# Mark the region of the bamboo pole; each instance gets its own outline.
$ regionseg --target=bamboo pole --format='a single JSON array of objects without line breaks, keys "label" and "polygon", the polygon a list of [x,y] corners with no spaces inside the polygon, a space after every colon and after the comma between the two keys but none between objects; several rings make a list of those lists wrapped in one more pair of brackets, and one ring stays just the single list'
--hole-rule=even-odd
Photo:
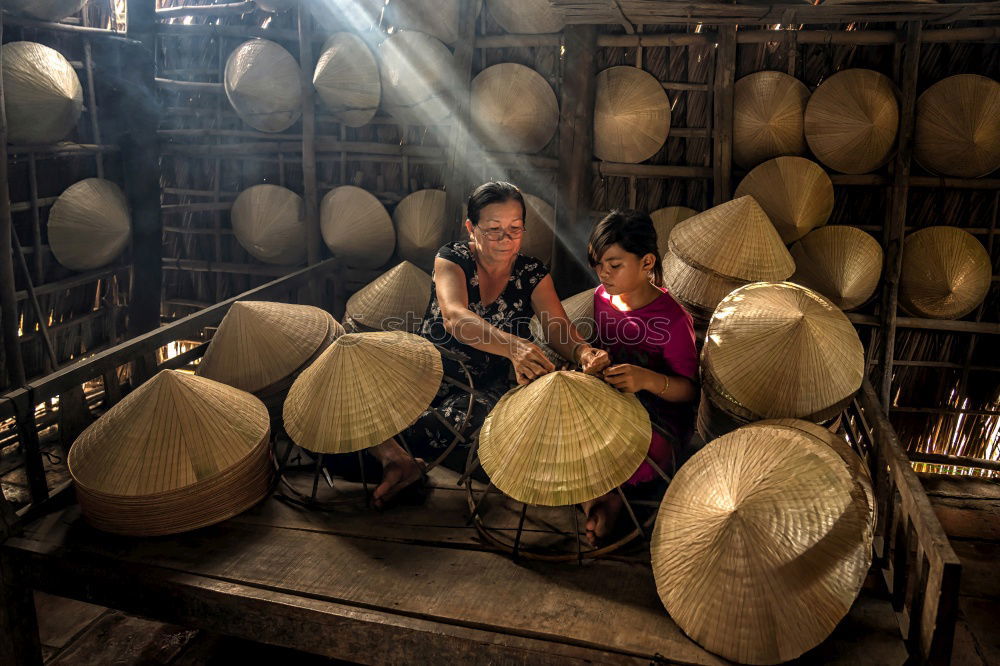
[{"label": "bamboo pole", "polygon": [[720,29],[715,68],[713,113],[713,204],[718,205],[730,199],[731,195],[733,123],[734,113],[733,107],[736,61],[736,26],[725,26]]},{"label": "bamboo pole", "polygon": [[[468,149],[472,142],[470,135],[471,128],[470,105],[473,45],[476,38],[476,13],[473,8],[473,0],[461,0],[459,15],[459,39],[454,54],[457,76],[461,87],[454,94],[455,107],[453,111],[454,120],[447,155],[447,165],[445,175],[446,205],[446,218],[455,239],[461,231],[462,205],[470,184]],[[408,163],[403,163],[407,168],[404,178],[408,181],[409,177]],[[409,182],[404,182],[403,187],[404,192],[409,186]]]},{"label": "bamboo pole", "polygon": [[[312,46],[312,18],[309,12],[300,7],[298,11],[298,30],[302,79],[302,116],[303,132],[301,146],[303,176],[307,255],[308,266],[320,262],[322,241],[320,231],[318,192],[316,164],[315,90],[312,84],[311,75],[314,66]],[[318,305],[320,301],[320,294],[314,290],[310,295],[313,304]]]}]

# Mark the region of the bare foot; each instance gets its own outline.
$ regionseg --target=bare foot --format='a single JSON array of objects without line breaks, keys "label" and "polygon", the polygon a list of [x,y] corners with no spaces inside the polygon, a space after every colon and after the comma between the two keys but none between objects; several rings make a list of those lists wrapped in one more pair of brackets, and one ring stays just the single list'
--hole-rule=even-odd
[{"label": "bare foot", "polygon": [[382,482],[378,485],[373,494],[373,503],[376,508],[381,508],[400,492],[420,479],[423,474],[424,461],[420,458],[415,459],[405,456],[406,457],[394,458],[383,462],[383,473]]},{"label": "bare foot", "polygon": [[597,547],[613,530],[623,505],[620,495],[614,490],[596,499],[586,502],[581,505],[587,517],[586,526],[586,539],[591,547]]}]

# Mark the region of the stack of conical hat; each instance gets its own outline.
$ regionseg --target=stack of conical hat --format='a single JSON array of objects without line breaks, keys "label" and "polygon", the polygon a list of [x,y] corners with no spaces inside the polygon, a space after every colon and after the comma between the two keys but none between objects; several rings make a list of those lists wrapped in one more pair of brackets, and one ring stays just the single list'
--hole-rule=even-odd
[{"label": "stack of conical hat", "polygon": [[107,265],[120,255],[128,244],[131,237],[131,220],[125,195],[115,183],[104,179],[88,178],[69,187],[60,196],[51,208],[47,224],[49,244],[53,254],[59,263],[72,270],[90,270]]},{"label": "stack of conical hat", "polygon": [[702,354],[702,373],[705,384],[711,384],[753,418],[804,418],[814,421],[823,420],[839,412],[860,387],[864,372],[864,351],[856,330],[840,309],[818,293],[796,284],[759,282],[744,286],[731,293],[721,302],[710,320]]},{"label": "stack of conical hat", "polygon": [[88,0],[4,0],[0,5],[5,9],[13,12],[33,17],[39,20],[55,22],[79,12]]},{"label": "stack of conical hat", "polygon": [[955,227],[936,226],[923,229],[908,235],[904,242],[899,294],[900,306],[914,315],[932,318],[955,319],[969,314],[983,301],[989,290],[992,277],[992,268],[989,256],[982,244],[968,232]]},{"label": "stack of conical hat", "polygon": [[560,12],[545,0],[488,0],[487,4],[491,15],[498,24],[507,32],[513,34],[537,34],[556,33],[561,31],[564,25],[564,19]]},{"label": "stack of conical hat", "polygon": [[539,259],[547,266],[551,266],[554,249],[555,235],[554,231],[555,223],[555,209],[541,198],[530,194],[523,194],[527,213],[524,221],[526,230],[522,240],[520,253]]},{"label": "stack of conical hat", "polygon": [[238,301],[232,305],[221,323],[197,369],[197,374],[251,393],[267,395],[287,387],[287,382],[302,370],[337,338],[344,333],[343,327],[328,313],[316,307],[264,301]]},{"label": "stack of conical hat", "polygon": [[264,132],[281,132],[292,126],[301,116],[301,103],[302,85],[299,64],[289,52],[277,43],[262,39],[253,39],[238,46],[230,55],[226,64],[224,82],[226,94],[235,111],[247,125]]},{"label": "stack of conical hat", "polygon": [[408,261],[403,261],[351,296],[346,303],[345,322],[350,327],[362,330],[401,330],[414,332],[418,329],[429,304],[432,284],[431,276]]},{"label": "stack of conical hat", "polygon": [[[524,153],[536,153],[546,146],[555,134],[559,119],[558,102],[550,84],[535,70],[517,63],[502,63],[486,68],[474,78],[471,85],[471,116],[476,133],[482,144],[490,150]],[[517,104],[511,105],[510,100],[517,100]]]},{"label": "stack of conical hat", "polygon": [[1000,86],[996,80],[974,74],[962,74],[943,79],[926,90],[917,100],[914,145],[914,157],[922,165],[932,171],[950,176],[973,178],[987,175],[1000,167]]},{"label": "stack of conical hat", "polygon": [[[594,289],[588,289],[561,301],[568,319],[576,328],[582,337],[587,340],[592,340],[595,334]],[[547,345],[549,341],[537,314],[531,318],[529,326],[531,333],[535,340]]]},{"label": "stack of conical hat", "polygon": [[432,270],[436,253],[444,243],[447,235],[446,194],[443,190],[425,189],[412,193],[399,202],[393,213],[392,218],[395,224],[397,240],[397,252],[400,257],[415,264],[425,270]]},{"label": "stack of conical hat", "polygon": [[440,353],[432,343],[421,337],[403,332],[379,332],[375,333],[349,333],[339,338],[294,383],[285,402],[283,412],[285,429],[296,444],[315,453],[349,453],[377,445],[396,435],[414,422],[431,403],[439,388],[443,372]]},{"label": "stack of conical hat", "polygon": [[271,184],[259,184],[242,191],[233,204],[230,214],[233,231],[238,242],[247,252],[262,262],[280,265],[293,265],[301,263],[306,257],[306,228],[304,218],[304,206],[302,197],[286,188]]},{"label": "stack of conical hat", "polygon": [[653,211],[650,215],[655,229],[657,233],[657,243],[662,258],[669,251],[668,240],[671,232],[678,223],[691,217],[697,214],[697,210],[681,206],[670,206]]},{"label": "stack of conical hat", "polygon": [[350,32],[338,32],[331,36],[324,45],[313,76],[313,83],[318,94],[327,108],[337,120],[350,127],[360,127],[371,121],[378,108],[381,97],[381,85],[377,63],[373,54],[361,38]]},{"label": "stack of conical hat", "polygon": [[803,127],[803,116],[810,93],[805,84],[789,75],[779,71],[762,71],[753,73],[738,80],[734,87],[733,160],[742,167],[750,168],[768,159],[783,155],[800,155],[805,153],[806,145]]},{"label": "stack of conical hat", "polygon": [[890,157],[898,130],[899,112],[895,88],[891,80],[883,74],[868,69],[850,69],[836,73],[820,85],[813,93],[807,105],[804,118],[806,139],[814,155],[825,165],[840,172],[854,174],[867,173],[883,165]]},{"label": "stack of conical hat", "polygon": [[254,396],[212,380],[166,369],[133,391],[81,434],[69,452],[68,465],[85,518],[98,529],[121,534],[147,536],[179,533],[220,522],[243,511],[267,496],[271,475],[268,414],[263,404]]},{"label": "stack of conical hat", "polygon": [[545,506],[569,505],[597,498],[627,481],[646,457],[652,432],[647,412],[634,395],[620,393],[598,378],[578,372],[555,371],[506,394],[486,418],[479,435],[479,459],[496,488],[518,501]]},{"label": "stack of conical hat", "polygon": [[391,218],[382,203],[367,191],[355,186],[340,186],[330,191],[322,200],[320,210],[320,223],[322,236],[326,245],[335,256],[342,259],[350,266],[361,268],[377,268],[384,265],[393,253],[396,237]]},{"label": "stack of conical hat", "polygon": [[851,607],[861,589],[871,563],[872,527],[864,491],[838,453],[806,432],[782,425],[752,424],[709,443],[678,471],[661,503],[651,543],[651,558],[657,589],[667,611],[685,633],[708,650],[741,664],[775,664],[798,657],[827,638]]},{"label": "stack of conical hat", "polygon": [[813,229],[826,224],[833,210],[834,198],[833,186],[830,178],[820,165],[806,158],[791,156],[784,156],[769,160],[752,169],[737,187],[735,197],[751,195],[764,211],[786,244],[793,243]]},{"label": "stack of conical hat", "polygon": [[14,144],[44,144],[57,142],[65,138],[76,125],[83,108],[82,87],[75,71],[69,61],[57,51],[47,46],[33,42],[19,41],[2,45],[2,62],[8,142]]},{"label": "stack of conical hat", "polygon": [[378,46],[383,96],[383,108],[401,123],[420,125],[434,125],[452,114],[454,91],[459,88],[456,64],[452,53],[440,40],[423,33],[404,29],[391,35]]},{"label": "stack of conical hat", "polygon": [[695,215],[677,224],[671,232],[668,241],[669,252],[664,256],[664,277],[666,285],[674,296],[689,308],[694,316],[704,320],[723,297],[739,285],[758,280],[784,280],[794,273],[794,262],[772,223],[753,197],[744,196]]},{"label": "stack of conical hat", "polygon": [[628,66],[615,66],[602,71],[597,75],[594,124],[594,153],[599,159],[613,162],[636,163],[644,161],[657,153],[666,141],[670,126],[670,102],[660,82],[650,74],[639,68]]},{"label": "stack of conical hat", "polygon": [[878,242],[869,234],[854,227],[843,225],[823,226],[811,232],[793,245],[790,250],[796,264],[796,272],[789,280],[817,291],[845,311],[859,307],[873,295],[880,279],[883,261],[883,251]]}]

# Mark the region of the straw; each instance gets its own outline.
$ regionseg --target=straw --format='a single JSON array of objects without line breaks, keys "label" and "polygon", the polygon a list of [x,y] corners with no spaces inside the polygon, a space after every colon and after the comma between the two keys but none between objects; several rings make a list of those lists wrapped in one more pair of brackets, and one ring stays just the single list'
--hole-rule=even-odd
[{"label": "straw", "polygon": [[262,184],[253,186],[241,192],[233,204],[230,215],[233,232],[241,246],[251,255],[264,263],[280,265],[297,265],[306,259],[306,232],[304,218],[304,206],[302,197],[284,187],[270,184]]},{"label": "straw", "polygon": [[788,280],[819,292],[845,311],[859,307],[870,299],[878,285],[882,269],[883,253],[881,246],[871,235],[857,228],[843,225],[824,226],[808,234],[789,249],[796,263],[796,273]]},{"label": "straw", "polygon": [[225,67],[224,83],[226,94],[235,111],[247,125],[264,132],[281,132],[292,126],[301,117],[301,71],[298,63],[290,53],[277,43],[262,39],[255,39],[243,43],[230,54]]},{"label": "straw", "polygon": [[350,297],[346,303],[345,321],[350,320],[368,329],[417,331],[429,304],[432,284],[431,276],[408,261],[404,261],[380,276]]},{"label": "straw", "polygon": [[668,135],[670,124],[670,102],[660,82],[650,74],[636,67],[624,66],[615,66],[600,72],[597,76],[594,127],[594,153],[599,159],[612,162],[635,163],[641,162],[655,155],[663,145]]},{"label": "straw", "polygon": [[443,190],[425,189],[410,194],[401,201],[394,210],[392,217],[395,224],[397,240],[397,252],[400,257],[427,271],[432,270],[436,254],[445,241],[448,234],[446,208],[446,194]]},{"label": "straw", "polygon": [[806,144],[803,130],[803,116],[810,93],[806,85],[786,73],[774,71],[763,71],[753,73],[736,81],[734,88],[733,161],[744,168],[750,168],[770,158],[785,155],[800,155],[806,153]]},{"label": "straw", "polygon": [[926,228],[908,235],[904,241],[899,293],[899,303],[906,311],[917,316],[941,319],[955,319],[965,316],[977,308],[989,292],[992,276],[992,268],[989,256],[982,244],[968,232],[954,227],[937,226]]},{"label": "straw", "polygon": [[972,74],[962,74],[943,79],[926,90],[917,100],[914,145],[914,157],[924,167],[934,172],[955,177],[974,178],[987,175],[1000,167],[1000,95],[1000,83],[984,76]]},{"label": "straw", "polygon": [[833,210],[834,194],[832,182],[821,166],[805,158],[785,156],[769,160],[752,169],[736,189],[735,197],[751,195],[767,215],[786,244],[796,241],[813,229],[825,225]]},{"label": "straw", "polygon": [[653,211],[650,215],[657,234],[657,245],[662,258],[668,251],[668,241],[670,234],[675,226],[680,222],[696,215],[698,211],[693,209],[681,206],[673,206],[663,208]]},{"label": "straw", "polygon": [[82,87],[75,71],[69,61],[56,50],[38,43],[21,41],[3,44],[3,79],[8,142],[14,144],[44,144],[55,143],[65,138],[76,125],[83,108]]},{"label": "straw", "polygon": [[47,228],[50,249],[58,262],[69,269],[79,271],[91,270],[105,266],[115,260],[127,246],[131,237],[131,222],[127,202],[121,189],[111,181],[95,178],[89,178],[73,184],[63,192],[53,205],[49,214]]},{"label": "straw", "polygon": [[695,317],[706,322],[721,300],[732,291],[746,283],[745,281],[728,279],[712,272],[688,265],[668,249],[663,258],[663,270],[664,284],[673,296]]},{"label": "straw", "polygon": [[381,86],[377,63],[374,56],[362,39],[353,33],[339,32],[331,36],[324,45],[313,76],[313,83],[318,94],[326,107],[337,120],[350,127],[362,127],[372,120],[377,110],[381,99]]},{"label": "straw", "polygon": [[324,242],[334,255],[344,260],[348,265],[360,268],[377,268],[384,265],[393,253],[396,237],[391,218],[380,201],[362,188],[351,186],[340,186],[327,193],[321,202],[320,223]]},{"label": "straw", "polygon": [[[474,130],[481,143],[490,150],[521,153],[536,153],[543,149],[555,134],[559,120],[559,107],[553,88],[540,74],[528,67],[515,63],[501,63],[487,68],[478,74],[471,83],[471,116]],[[511,100],[517,100],[516,104],[511,105]]]}]

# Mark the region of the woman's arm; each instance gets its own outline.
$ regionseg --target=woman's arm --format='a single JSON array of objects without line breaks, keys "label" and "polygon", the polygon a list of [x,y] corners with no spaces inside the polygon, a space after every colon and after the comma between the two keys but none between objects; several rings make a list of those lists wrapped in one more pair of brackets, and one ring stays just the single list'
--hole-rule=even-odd
[{"label": "woman's arm", "polygon": [[546,275],[536,286],[532,294],[532,305],[545,332],[547,344],[565,358],[581,365],[585,372],[596,373],[609,365],[610,360],[606,352],[594,348],[586,341],[573,324],[569,321],[564,308],[556,292],[551,275]]},{"label": "woman's arm", "polygon": [[476,349],[510,359],[514,366],[518,383],[526,383],[555,369],[554,365],[550,362],[536,345],[515,335],[507,333],[493,326],[470,310],[465,275],[460,266],[439,256],[435,259],[434,278],[437,297],[446,331],[459,341]]}]

